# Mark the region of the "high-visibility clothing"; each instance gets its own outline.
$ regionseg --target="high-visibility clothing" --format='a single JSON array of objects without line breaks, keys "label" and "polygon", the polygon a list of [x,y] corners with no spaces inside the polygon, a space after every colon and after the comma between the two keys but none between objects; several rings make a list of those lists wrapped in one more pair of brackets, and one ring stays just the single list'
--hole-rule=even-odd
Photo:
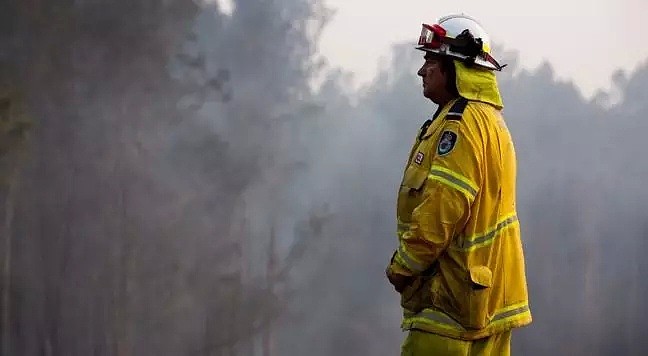
[{"label": "high-visibility clothing", "polygon": [[401,303],[404,309],[403,330],[417,329],[453,338],[475,340],[529,324],[532,320],[529,307],[524,257],[516,206],[516,156],[511,136],[500,112],[501,102],[492,103],[459,97],[439,110],[432,121],[428,120],[421,130],[411,151],[399,191],[397,207],[398,237],[399,244],[387,272],[416,277],[413,282],[401,293]]}]

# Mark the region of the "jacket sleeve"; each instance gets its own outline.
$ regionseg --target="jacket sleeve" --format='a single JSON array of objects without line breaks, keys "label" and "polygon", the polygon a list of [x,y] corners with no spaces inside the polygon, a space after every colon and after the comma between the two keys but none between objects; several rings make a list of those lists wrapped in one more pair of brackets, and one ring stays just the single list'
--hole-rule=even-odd
[{"label": "jacket sleeve", "polygon": [[[418,275],[428,270],[447,247],[455,236],[461,233],[470,216],[471,207],[479,191],[482,178],[482,168],[483,146],[482,140],[476,133],[470,131],[464,121],[447,121],[442,129],[440,137],[434,148],[434,155],[424,188],[422,203],[413,210],[411,225],[399,236],[399,246],[393,257],[390,269],[393,273],[408,275]],[[463,120],[468,119],[468,110],[465,111]]]}]

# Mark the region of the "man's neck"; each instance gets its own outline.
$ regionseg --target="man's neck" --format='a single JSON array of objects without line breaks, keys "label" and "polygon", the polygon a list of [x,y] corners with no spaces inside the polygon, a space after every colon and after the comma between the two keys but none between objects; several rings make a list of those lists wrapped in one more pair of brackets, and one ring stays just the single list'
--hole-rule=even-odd
[{"label": "man's neck", "polygon": [[447,104],[456,99],[457,99],[457,96],[454,96],[449,94],[441,98],[437,104],[441,108],[445,107]]}]

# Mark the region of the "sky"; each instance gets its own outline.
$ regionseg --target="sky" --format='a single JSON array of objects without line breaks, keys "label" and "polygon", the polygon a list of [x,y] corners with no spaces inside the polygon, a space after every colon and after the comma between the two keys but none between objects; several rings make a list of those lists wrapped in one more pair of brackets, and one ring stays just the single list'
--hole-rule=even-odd
[{"label": "sky", "polygon": [[465,0],[461,1],[435,1],[411,0],[399,2],[364,0],[326,0],[327,6],[336,12],[323,33],[320,44],[320,51],[331,66],[338,66],[354,73],[354,84],[358,86],[373,78],[380,63],[390,57],[390,45],[397,43],[417,40],[422,23],[434,23],[438,17],[452,13],[465,13],[478,19],[491,36],[491,41],[502,46],[507,50],[519,50],[521,66],[532,70],[546,60],[553,64],[557,78],[573,80],[585,96],[590,97],[599,89],[609,89],[612,74],[619,69],[630,72],[648,58],[648,42],[644,37],[648,30],[648,23],[641,16],[648,12],[648,0],[545,0],[541,2],[514,1],[510,0],[494,1]]}]

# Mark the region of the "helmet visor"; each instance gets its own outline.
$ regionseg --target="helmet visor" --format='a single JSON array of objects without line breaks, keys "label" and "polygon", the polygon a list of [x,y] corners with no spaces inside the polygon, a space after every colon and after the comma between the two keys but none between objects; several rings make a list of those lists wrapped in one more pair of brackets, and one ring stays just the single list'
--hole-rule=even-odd
[{"label": "helmet visor", "polygon": [[438,49],[441,45],[446,33],[445,29],[443,29],[440,25],[436,24],[433,25],[423,24],[420,36],[418,41],[418,45],[425,48],[434,49]]}]

